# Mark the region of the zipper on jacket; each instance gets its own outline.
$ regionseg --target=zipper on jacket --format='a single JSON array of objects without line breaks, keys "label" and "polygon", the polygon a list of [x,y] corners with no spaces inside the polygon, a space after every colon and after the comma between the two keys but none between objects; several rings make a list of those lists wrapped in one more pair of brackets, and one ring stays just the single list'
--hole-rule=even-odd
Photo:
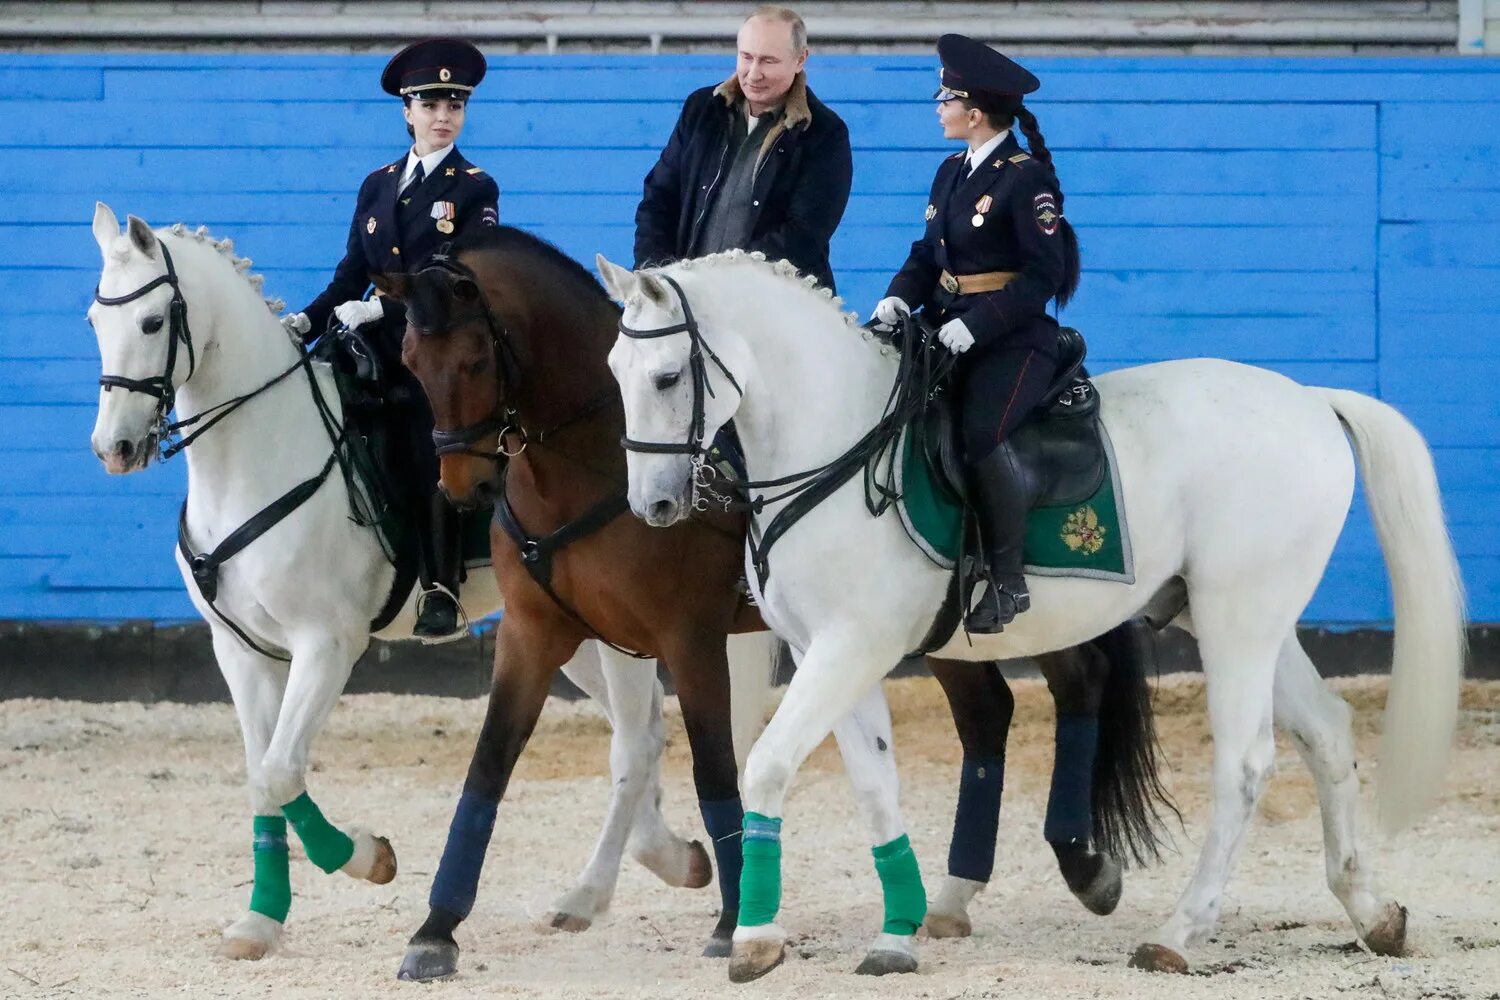
[{"label": "zipper on jacket", "polygon": [[690,253],[694,252],[701,226],[722,173],[730,143],[728,135],[726,134],[717,171],[707,190],[702,207],[695,220],[689,235],[689,244],[685,252]]}]

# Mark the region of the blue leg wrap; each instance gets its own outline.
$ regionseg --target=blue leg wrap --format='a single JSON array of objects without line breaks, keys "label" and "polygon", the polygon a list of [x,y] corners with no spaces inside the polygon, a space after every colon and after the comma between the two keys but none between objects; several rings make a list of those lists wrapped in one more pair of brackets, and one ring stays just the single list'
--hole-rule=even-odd
[{"label": "blue leg wrap", "polygon": [[743,823],[744,811],[739,796],[729,799],[712,801],[700,800],[699,804],[706,831],[712,843],[724,912],[738,911],[739,906],[741,877],[743,865]]},{"label": "blue leg wrap", "polygon": [[1089,841],[1092,833],[1092,780],[1098,740],[1098,724],[1095,716],[1064,715],[1058,717],[1056,729],[1056,753],[1049,800],[1044,827],[1044,837],[1051,844]]},{"label": "blue leg wrap", "polygon": [[959,793],[948,860],[948,873],[952,876],[979,882],[989,882],[993,868],[1000,806],[1003,789],[1005,756],[971,757],[966,755],[963,759]]},{"label": "blue leg wrap", "polygon": [[466,918],[472,909],[485,856],[493,832],[499,801],[485,798],[466,791],[461,796],[452,821],[447,840],[429,896],[430,906]]}]

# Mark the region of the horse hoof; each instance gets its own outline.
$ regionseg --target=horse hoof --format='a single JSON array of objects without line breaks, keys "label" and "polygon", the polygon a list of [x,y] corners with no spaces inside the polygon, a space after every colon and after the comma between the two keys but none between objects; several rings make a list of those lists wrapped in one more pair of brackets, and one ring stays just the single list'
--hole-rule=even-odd
[{"label": "horse hoof", "polygon": [[708,941],[703,950],[702,958],[721,959],[730,957],[733,947],[732,935],[720,935],[715,933]]},{"label": "horse hoof", "polygon": [[410,945],[398,971],[398,980],[423,982],[446,978],[457,973],[459,950],[454,941],[424,941]]},{"label": "horse hoof", "polygon": [[261,939],[234,937],[225,937],[219,944],[217,952],[220,957],[237,961],[257,961],[265,957],[270,952],[270,943]]},{"label": "horse hoof", "polygon": [[751,982],[765,975],[781,964],[785,958],[785,942],[778,939],[753,939],[734,942],[731,949],[728,973],[731,982],[739,984]]},{"label": "horse hoof", "polygon": [[682,887],[692,889],[707,887],[713,881],[713,867],[707,851],[699,841],[694,840],[690,844],[690,856],[686,878],[682,883]]},{"label": "horse hoof", "polygon": [[960,938],[972,936],[972,922],[966,913],[940,913],[929,911],[924,919],[924,927],[930,938]]},{"label": "horse hoof", "polygon": [[553,913],[547,925],[552,929],[570,933],[580,933],[588,930],[592,925],[591,919],[587,917],[564,912]]},{"label": "horse hoof", "polygon": [[1102,858],[1102,864],[1100,870],[1086,888],[1074,891],[1075,895],[1089,911],[1097,915],[1104,916],[1111,914],[1117,906],[1123,893],[1123,872],[1121,866],[1108,856]]},{"label": "horse hoof", "polygon": [[1393,902],[1385,905],[1382,918],[1375,924],[1365,936],[1365,943],[1373,953],[1385,956],[1402,956],[1405,952],[1408,911],[1405,907]]},{"label": "horse hoof", "polygon": [[376,857],[367,878],[369,882],[378,885],[388,884],[396,877],[398,869],[396,855],[388,838],[378,836],[373,838],[376,849]]},{"label": "horse hoof", "polygon": [[1130,968],[1153,972],[1184,974],[1188,972],[1188,964],[1184,958],[1174,950],[1161,945],[1147,943],[1139,946],[1128,963]]},{"label": "horse hoof", "polygon": [[915,956],[901,952],[883,951],[870,951],[855,970],[856,975],[881,976],[892,974],[902,974],[916,972],[919,963]]}]

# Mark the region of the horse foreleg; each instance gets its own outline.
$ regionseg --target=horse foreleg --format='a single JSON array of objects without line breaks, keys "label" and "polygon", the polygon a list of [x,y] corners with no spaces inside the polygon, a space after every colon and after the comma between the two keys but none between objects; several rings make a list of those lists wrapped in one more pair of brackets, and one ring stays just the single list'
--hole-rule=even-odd
[{"label": "horse foreleg", "polygon": [[452,933],[471,911],[499,805],[515,765],[530,736],[546,699],[553,674],[577,649],[578,637],[563,636],[524,620],[521,611],[511,609],[502,620],[496,636],[494,676],[485,717],[429,896],[429,916],[411,939],[397,977],[404,980],[428,980],[452,975],[457,969],[459,950]]},{"label": "horse foreleg", "polygon": [[925,924],[931,937],[963,937],[972,933],[972,922],[966,907],[988,883],[993,869],[1000,806],[1004,783],[1006,743],[1014,709],[1014,698],[997,664],[930,659],[926,662],[947,698],[964,754],[946,877],[928,909]]},{"label": "horse foreleg", "polygon": [[833,729],[851,785],[872,829],[874,864],[882,886],[884,902],[883,928],[856,970],[857,974],[874,975],[915,972],[918,962],[915,934],[926,914],[926,902],[920,875],[899,808],[899,777],[896,768],[890,712],[881,684],[877,681],[849,715],[838,722]]},{"label": "horse foreleg", "polygon": [[739,915],[743,809],[739,791],[731,715],[729,671],[723,634],[688,626],[664,637],[662,652],[675,684],[692,753],[694,783],[704,824],[718,864],[721,914],[703,953],[707,957],[725,957],[729,952],[732,933]]},{"label": "horse foreleg", "polygon": [[781,892],[781,824],[784,798],[799,767],[839,720],[851,712],[899,658],[902,635],[880,636],[864,623],[828,629],[814,637],[777,711],[750,753],[745,779],[744,870],[742,880],[740,922],[735,931],[729,974],[732,981],[743,982],[763,976],[784,959],[786,933],[777,923]]},{"label": "horse foreleg", "polygon": [[248,782],[251,791],[254,879],[248,911],[225,929],[218,950],[223,957],[244,960],[259,960],[278,944],[291,901],[286,825],[279,803],[266,793],[259,771],[274,732],[286,682],[285,665],[251,650],[221,625],[211,629],[216,660],[228,686],[242,731]]}]

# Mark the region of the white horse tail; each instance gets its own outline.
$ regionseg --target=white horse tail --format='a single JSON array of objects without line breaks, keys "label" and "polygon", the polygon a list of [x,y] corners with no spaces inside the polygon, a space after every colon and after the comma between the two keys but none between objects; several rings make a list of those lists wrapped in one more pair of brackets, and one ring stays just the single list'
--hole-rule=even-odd
[{"label": "white horse tail", "polygon": [[1378,804],[1380,823],[1389,834],[1415,823],[1440,791],[1454,741],[1466,647],[1464,596],[1461,576],[1444,519],[1432,456],[1421,433],[1393,407],[1368,396],[1344,390],[1316,389],[1328,401],[1349,431],[1365,482],[1367,498],[1391,582],[1394,613],[1394,655],[1379,757]]}]

